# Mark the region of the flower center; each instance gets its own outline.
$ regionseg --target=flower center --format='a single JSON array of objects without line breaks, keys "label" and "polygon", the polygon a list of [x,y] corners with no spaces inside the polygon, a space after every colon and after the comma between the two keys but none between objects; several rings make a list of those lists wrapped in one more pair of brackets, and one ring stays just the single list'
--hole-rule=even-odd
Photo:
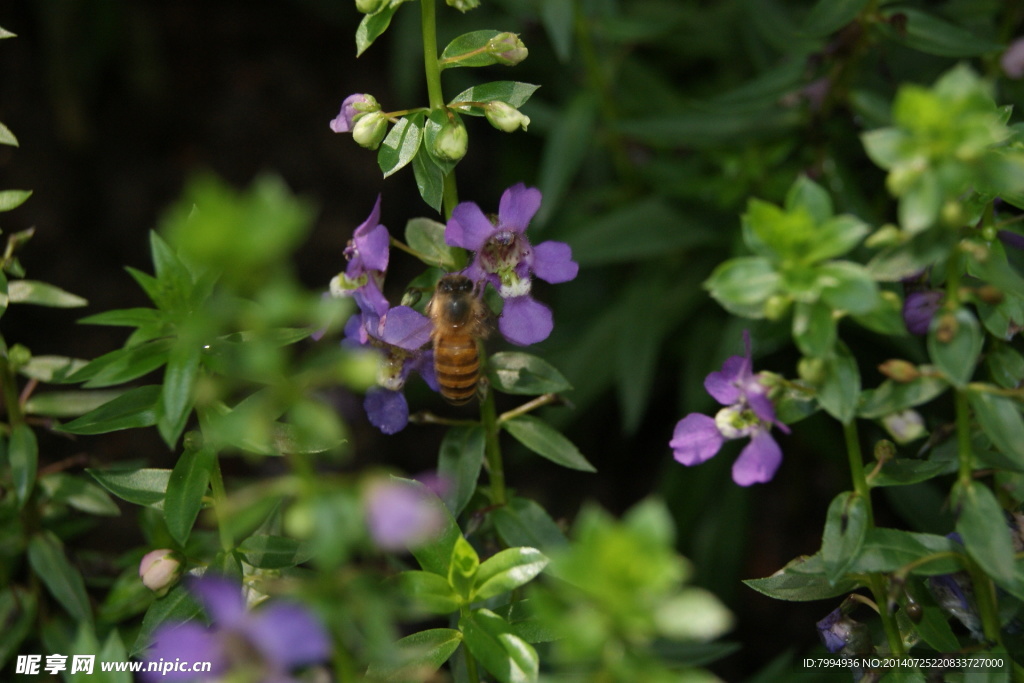
[{"label": "flower center", "polygon": [[727,406],[718,411],[715,417],[715,425],[725,439],[735,439],[749,435],[761,426],[761,421],[752,410],[738,408],[734,406]]},{"label": "flower center", "polygon": [[377,381],[380,386],[391,391],[399,391],[404,387],[405,377],[403,372],[405,360],[407,356],[406,352],[400,348],[388,346],[381,360],[378,370]]}]

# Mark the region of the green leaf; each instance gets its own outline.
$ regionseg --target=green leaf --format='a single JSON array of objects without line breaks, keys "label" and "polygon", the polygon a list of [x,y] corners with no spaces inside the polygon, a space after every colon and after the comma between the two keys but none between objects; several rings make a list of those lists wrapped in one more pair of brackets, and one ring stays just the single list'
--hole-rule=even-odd
[{"label": "green leaf", "polygon": [[453,546],[448,575],[448,582],[457,594],[469,602],[475,578],[480,564],[478,555],[474,548],[461,534]]},{"label": "green leaf", "polygon": [[573,444],[557,430],[542,420],[532,415],[522,415],[500,423],[502,427],[509,432],[515,439],[532,451],[551,461],[568,468],[588,472],[597,472],[594,468]]},{"label": "green leaf", "polygon": [[458,159],[454,160],[444,159],[435,154],[436,142],[438,137],[444,129],[450,126],[462,126],[461,117],[452,110],[437,109],[431,111],[423,125],[423,147],[434,164],[440,168],[444,176],[449,175],[458,163]]},{"label": "green leaf", "polygon": [[73,619],[79,622],[92,624],[92,613],[83,578],[79,570],[72,566],[65,554],[63,545],[56,535],[49,531],[43,531],[31,536],[28,545],[28,558],[33,571],[41,580],[51,594],[61,605]]},{"label": "green leaf", "polygon": [[158,324],[163,317],[159,309],[139,307],[140,308],[120,309],[107,311],[80,319],[78,323],[99,325],[132,327],[138,327]]},{"label": "green leaf", "polygon": [[[495,30],[477,30],[459,36],[450,42],[444,49],[440,57],[440,67],[444,69],[460,67],[477,67],[486,66],[498,63],[497,59],[486,49],[491,39],[503,33]],[[467,55],[460,59],[461,55]]]},{"label": "green leaf", "polygon": [[543,551],[552,551],[565,546],[568,542],[564,533],[558,525],[539,504],[532,500],[521,498],[513,498],[507,505],[497,508],[491,513],[491,517],[502,540],[509,546],[523,546],[539,548]]},{"label": "green leaf", "polygon": [[168,483],[164,501],[164,514],[168,529],[172,537],[183,547],[186,543],[200,510],[209,485],[211,473],[216,464],[217,456],[215,450],[208,448],[201,448],[197,450],[186,449],[172,470]]},{"label": "green leaf", "polygon": [[238,551],[249,565],[263,569],[281,569],[293,567],[306,561],[312,557],[313,553],[306,543],[289,537],[266,534],[256,534],[245,539],[238,545]]},{"label": "green leaf", "polygon": [[810,215],[814,223],[821,224],[832,218],[834,211],[832,201],[827,191],[805,175],[801,174],[790,188],[786,196],[784,207],[787,212],[791,212],[800,207],[804,208]]},{"label": "green leaf", "polygon": [[378,165],[383,173],[383,177],[387,178],[411,162],[419,150],[421,146],[423,121],[424,117],[422,113],[415,113],[406,117],[402,117],[391,129],[382,142],[377,157]]},{"label": "green leaf", "polygon": [[60,308],[71,308],[85,306],[88,302],[83,298],[48,283],[30,280],[11,280],[8,285],[8,294],[10,303],[21,303]]},{"label": "green leaf", "polygon": [[889,23],[896,14],[903,15],[905,22],[900,22],[904,29],[891,31],[892,35],[899,41],[916,50],[933,55],[956,58],[980,56],[1000,50],[1003,46],[999,43],[981,38],[964,28],[933,15],[912,7],[901,5],[896,9],[890,10],[882,14]]},{"label": "green leaf", "polygon": [[895,127],[886,127],[866,132],[861,134],[861,142],[868,156],[876,165],[885,170],[891,170],[903,157],[903,151],[907,136],[907,132]]},{"label": "green leaf", "polygon": [[28,363],[19,367],[18,372],[24,376],[44,382],[59,382],[65,380],[67,376],[77,371],[86,365],[86,361],[69,357],[50,355],[31,356]]},{"label": "green leaf", "polygon": [[434,163],[425,147],[421,146],[412,161],[414,175],[418,190],[423,200],[435,210],[440,211],[443,193],[444,176],[440,168]]},{"label": "green leaf", "polygon": [[355,36],[358,57],[370,47],[376,39],[386,31],[389,26],[393,16],[397,10],[406,0],[389,0],[377,13],[365,15],[357,28]]},{"label": "green leaf", "polygon": [[502,683],[524,683],[535,682],[538,676],[539,662],[536,652],[530,645],[514,634],[508,622],[489,610],[479,609],[462,615],[459,621],[459,628],[462,632],[467,648],[483,667]]},{"label": "green leaf", "polygon": [[411,599],[417,609],[434,614],[445,615],[458,610],[462,601],[450,584],[445,578],[435,573],[424,571],[405,571],[398,574],[395,579],[402,594]]},{"label": "green leaf", "polygon": [[6,190],[0,192],[0,212],[10,211],[16,208],[25,202],[32,194],[32,190]]},{"label": "green leaf", "polygon": [[480,564],[471,596],[472,601],[485,600],[513,590],[527,583],[540,574],[549,561],[539,550],[529,547],[516,547],[500,551]]},{"label": "green leaf", "polygon": [[117,505],[104,490],[92,482],[77,476],[62,472],[56,472],[48,475],[40,479],[41,488],[46,492],[52,502],[66,504],[85,513],[100,516],[120,516],[120,510]]},{"label": "green leaf", "polygon": [[370,664],[367,673],[368,678],[376,680],[381,679],[388,681],[403,681],[428,678],[442,666],[458,648],[463,639],[462,633],[455,629],[438,628],[422,631],[400,639],[386,662]]},{"label": "green leaf", "polygon": [[84,415],[59,427],[60,431],[75,434],[86,435],[97,434],[126,429],[156,425],[156,406],[160,396],[161,386],[151,385],[132,389]]},{"label": "green leaf", "polygon": [[544,199],[532,222],[533,228],[546,224],[556,208],[560,206],[573,181],[580,171],[587,156],[593,150],[589,142],[593,137],[598,115],[597,99],[590,93],[582,89],[568,104],[562,107],[555,123],[547,138],[542,154],[538,174],[538,185]]},{"label": "green leaf", "polygon": [[900,225],[909,233],[918,233],[926,230],[937,221],[944,199],[943,191],[939,177],[936,172],[930,169],[925,169],[911,185],[901,194],[898,206],[898,216]]},{"label": "green leaf", "polygon": [[480,425],[454,427],[448,430],[441,443],[439,451],[437,474],[450,484],[442,498],[453,516],[458,516],[466,506],[475,491],[484,459],[485,447],[485,433]]},{"label": "green leaf", "polygon": [[182,624],[198,617],[202,612],[201,607],[184,585],[179,584],[166,595],[154,601],[143,618],[141,628],[128,656],[136,657],[151,644],[152,635],[157,628],[165,622]]},{"label": "green leaf", "polygon": [[64,382],[85,382],[86,388],[98,388],[130,381],[149,373],[166,363],[173,341],[165,338],[150,341],[113,351],[96,358],[66,378]]},{"label": "green leaf", "polygon": [[818,0],[805,18],[801,27],[801,33],[812,36],[826,37],[853,21],[868,4],[869,0]]},{"label": "green leaf", "polygon": [[[901,569],[912,563],[920,563],[915,566],[911,573],[915,575],[926,576],[946,574],[958,571],[963,567],[955,556],[950,555],[959,552],[960,546],[948,538],[934,534],[914,533],[901,530],[884,528],[873,528],[868,531],[858,557],[848,568],[849,573],[890,573]],[[935,558],[926,562],[921,562],[926,558]]]},{"label": "green leaf", "polygon": [[848,568],[856,559],[868,531],[868,510],[866,502],[863,497],[854,492],[845,492],[835,496],[828,509],[821,549],[821,556],[825,566],[826,576],[833,585],[843,578]]},{"label": "green leaf", "polygon": [[410,219],[406,224],[405,235],[407,245],[422,255],[421,260],[429,266],[433,266],[452,271],[455,267],[455,257],[452,248],[445,243],[445,231],[446,227],[443,223],[424,217]]},{"label": "green leaf", "polygon": [[571,0],[546,0],[540,6],[540,18],[557,56],[558,60],[564,64],[569,61],[572,55],[572,47],[575,21],[574,4]]},{"label": "green leaf", "polygon": [[973,481],[967,486],[956,483],[951,496],[958,513],[956,530],[962,538],[968,553],[995,582],[1012,591],[1017,588],[1017,582],[1014,549],[1009,528],[1006,524],[1003,510],[990,489],[980,482]]},{"label": "green leaf", "polygon": [[171,470],[150,468],[123,470],[112,469],[108,470],[100,470],[91,468],[86,470],[94,479],[110,492],[116,496],[128,502],[139,505],[156,507],[163,501],[171,474]]},{"label": "green leaf", "polygon": [[92,411],[124,393],[116,390],[101,390],[99,391],[76,391],[35,393],[24,403],[24,412],[29,415],[56,417],[77,417]]},{"label": "green leaf", "polygon": [[942,379],[930,375],[931,370],[930,366],[922,366],[920,376],[908,382],[899,382],[889,379],[874,389],[864,391],[857,412],[858,416],[869,419],[875,419],[929,402],[947,390],[948,386]]},{"label": "green leaf", "polygon": [[399,482],[417,488],[429,503],[435,506],[444,521],[444,525],[440,533],[427,543],[417,545],[409,549],[423,570],[437,574],[443,577],[448,577],[452,554],[458,540],[463,538],[461,532],[452,515],[442,501],[420,482],[391,476],[391,481]]},{"label": "green leaf", "polygon": [[[18,147],[18,142],[16,137],[8,127],[2,123],[0,123],[0,144]],[[0,666],[2,666],[2,658],[0,658]],[[0,29],[0,33],[2,33],[2,29]],[[0,35],[0,37],[6,37],[1,35]]]},{"label": "green leaf", "polygon": [[791,601],[813,601],[836,597],[848,593],[857,587],[857,583],[846,578],[833,585],[826,577],[820,555],[809,558],[799,558],[791,562],[781,570],[768,578],[744,580],[744,584],[763,594],[776,599]]},{"label": "green leaf", "polygon": [[969,402],[982,429],[996,447],[1020,467],[1024,467],[1024,421],[1017,403],[1012,399],[981,391],[970,391],[968,395]]},{"label": "green leaf", "polygon": [[504,619],[509,622],[514,633],[525,641],[532,644],[536,643],[551,642],[559,639],[561,635],[550,621],[536,616],[530,599],[516,600],[499,607],[494,608],[494,612]]},{"label": "green leaf", "polygon": [[15,584],[4,588],[0,590],[0,622],[6,626],[4,636],[0,641],[0,669],[4,668],[14,655],[21,651],[20,646],[31,631],[37,612],[37,602],[33,593]]},{"label": "green leaf", "polygon": [[557,369],[541,358],[522,352],[499,352],[490,357],[487,366],[487,375],[491,382],[493,388],[508,394],[533,395],[562,392],[572,389],[571,384]]},{"label": "green leaf", "polygon": [[819,402],[824,410],[841,422],[845,424],[851,421],[855,415],[860,396],[861,380],[855,359],[844,343],[838,341],[834,356],[825,360],[823,368],[824,378],[817,387]]},{"label": "green leaf", "polygon": [[[979,358],[983,343],[983,336],[979,325],[973,313],[968,308],[960,308],[954,314],[940,313],[933,318],[927,340],[927,346],[930,357],[936,366],[955,387],[962,388],[970,381]],[[948,338],[939,340],[945,334]]]},{"label": "green leaf", "polygon": [[[958,466],[956,460],[914,460],[903,458],[885,461],[878,473],[868,479],[869,485],[873,487],[899,486],[919,483],[940,475],[956,471]],[[865,466],[870,472],[874,467],[874,463]]]},{"label": "green leaf", "polygon": [[882,304],[878,287],[865,267],[848,261],[833,261],[821,265],[816,270],[817,285],[821,288],[821,299],[833,309],[854,314],[867,314]]},{"label": "green leaf", "polygon": [[23,423],[12,426],[11,432],[7,446],[7,457],[11,472],[15,494],[19,509],[24,506],[31,495],[36,482],[38,463],[38,447],[35,434],[28,425]]},{"label": "green leaf", "polygon": [[731,313],[743,317],[760,318],[764,317],[764,305],[769,298],[780,291],[783,279],[765,257],[735,257],[718,265],[704,284],[709,291],[712,297]]},{"label": "green leaf", "polygon": [[1024,380],[1024,357],[1009,344],[993,343],[985,358],[986,366],[993,380],[1001,387],[1010,389],[1015,388]]},{"label": "green leaf", "polygon": [[161,410],[158,416],[158,428],[166,444],[173,448],[182,431],[193,404],[193,393],[198,377],[201,352],[201,346],[186,339],[179,339],[170,349],[162,387],[160,406]]},{"label": "green leaf", "polygon": [[523,106],[540,86],[512,81],[494,81],[474,86],[456,95],[447,105],[451,108],[457,109],[459,113],[477,116],[485,116],[485,110],[478,106],[455,106],[461,103],[484,103],[494,101],[501,101],[517,109]]},{"label": "green leaf", "polygon": [[821,301],[810,303],[798,302],[794,308],[793,319],[793,339],[802,353],[809,357],[816,358],[826,358],[832,355],[833,349],[837,339],[837,322],[830,307]]}]

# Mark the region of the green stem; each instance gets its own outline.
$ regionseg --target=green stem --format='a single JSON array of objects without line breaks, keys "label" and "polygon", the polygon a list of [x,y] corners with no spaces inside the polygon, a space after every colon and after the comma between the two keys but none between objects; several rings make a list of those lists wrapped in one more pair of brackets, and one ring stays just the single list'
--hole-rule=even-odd
[{"label": "green stem", "polygon": [[971,485],[973,478],[973,463],[970,430],[970,411],[966,391],[956,390],[955,395],[956,424],[958,451],[958,479],[961,487],[965,488]]},{"label": "green stem", "polygon": [[455,170],[453,169],[444,177],[443,192],[442,198],[444,214],[446,220],[451,218],[452,212],[458,203],[458,195],[455,174]]},{"label": "green stem", "polygon": [[436,25],[436,11],[435,0],[421,0],[421,30],[423,42],[423,49],[424,63],[429,105],[432,110],[444,109],[444,102],[440,79],[440,68],[438,59]]},{"label": "green stem", "polygon": [[0,382],[2,382],[3,397],[7,413],[8,421],[10,427],[14,427],[24,423],[24,415],[21,409],[15,374],[6,355],[0,355]]},{"label": "green stem", "polygon": [[487,391],[485,396],[481,399],[481,419],[485,432],[485,459],[491,483],[493,505],[505,505],[507,501],[507,496],[499,436],[499,425],[496,412],[495,400],[493,391]]},{"label": "green stem", "polygon": [[225,552],[230,552],[233,547],[233,542],[226,523],[227,516],[225,512],[227,498],[226,491],[219,462],[219,458],[215,458],[214,465],[211,472],[210,481],[216,513],[218,532],[221,548]]},{"label": "green stem", "polygon": [[973,559],[967,558],[967,569],[971,579],[971,584],[973,588],[979,616],[982,622],[983,633],[988,641],[1002,647],[1000,623],[998,612],[998,601],[991,578],[981,569]]}]

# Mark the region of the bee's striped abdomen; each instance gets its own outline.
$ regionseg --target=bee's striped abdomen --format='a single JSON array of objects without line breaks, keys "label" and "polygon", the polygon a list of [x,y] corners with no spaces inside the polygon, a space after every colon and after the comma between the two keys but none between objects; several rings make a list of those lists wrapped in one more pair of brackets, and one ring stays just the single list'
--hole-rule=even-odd
[{"label": "bee's striped abdomen", "polygon": [[479,355],[476,341],[472,336],[464,334],[451,334],[434,338],[434,363],[437,380],[443,397],[452,404],[459,405],[467,403],[474,397],[479,376]]}]

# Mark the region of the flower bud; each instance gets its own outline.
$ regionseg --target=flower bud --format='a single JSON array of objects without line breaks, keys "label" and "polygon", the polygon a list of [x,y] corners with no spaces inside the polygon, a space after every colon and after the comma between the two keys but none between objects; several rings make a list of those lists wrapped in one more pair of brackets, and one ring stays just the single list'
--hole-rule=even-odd
[{"label": "flower bud", "polygon": [[139,575],[144,585],[151,590],[161,595],[165,594],[181,575],[182,569],[182,564],[177,553],[169,549],[158,549],[148,553],[142,558],[139,568]]},{"label": "flower bud", "polygon": [[444,161],[455,162],[465,156],[468,146],[468,134],[464,125],[459,118],[455,117],[450,123],[442,128],[434,139],[432,151],[435,156]]},{"label": "flower bud", "polygon": [[984,285],[974,290],[974,292],[976,297],[982,302],[991,305],[999,305],[1005,298],[1003,291],[992,285]]},{"label": "flower bud", "polygon": [[488,51],[499,63],[510,66],[516,65],[526,59],[528,55],[528,51],[525,45],[516,34],[509,32],[504,32],[491,39],[488,44]]},{"label": "flower bud", "polygon": [[446,0],[447,5],[464,13],[479,6],[481,0]]},{"label": "flower bud", "polygon": [[899,245],[905,240],[904,236],[901,232],[898,227],[892,224],[885,224],[865,239],[865,245],[870,248],[880,248]]},{"label": "flower bud", "polygon": [[530,122],[530,118],[524,115],[518,110],[504,102],[498,101],[493,101],[486,104],[484,108],[486,119],[496,128],[504,132],[510,133],[515,131],[520,128],[525,132]]},{"label": "flower bud", "polygon": [[386,116],[379,111],[364,114],[356,118],[352,131],[353,138],[357,144],[369,149],[376,149],[386,135],[388,121]]},{"label": "flower bud", "polygon": [[330,123],[331,130],[337,133],[344,133],[352,131],[354,120],[361,114],[381,110],[380,105],[372,95],[363,93],[349,95],[343,102],[340,112]]},{"label": "flower bud", "polygon": [[775,321],[779,320],[788,313],[792,302],[791,297],[780,295],[772,295],[764,302],[763,312],[764,316],[769,320]]},{"label": "flower bud", "polygon": [[803,357],[798,363],[797,368],[797,372],[800,378],[809,383],[813,384],[817,384],[824,380],[826,376],[826,371],[825,362],[819,358],[813,358]]},{"label": "flower bud", "polygon": [[916,411],[910,409],[890,414],[882,418],[883,425],[896,442],[900,444],[905,444],[922,437],[927,433],[922,416]]},{"label": "flower bud", "polygon": [[882,439],[875,444],[874,451],[874,456],[877,462],[884,463],[893,460],[896,456],[896,451],[895,446],[890,440]]},{"label": "flower bud", "polygon": [[916,366],[908,361],[900,359],[889,359],[878,366],[879,371],[884,375],[897,382],[902,383],[910,382],[916,379],[920,376],[920,372]]},{"label": "flower bud", "polygon": [[355,0],[355,4],[358,11],[364,14],[373,14],[380,10],[387,2],[389,0]]}]

